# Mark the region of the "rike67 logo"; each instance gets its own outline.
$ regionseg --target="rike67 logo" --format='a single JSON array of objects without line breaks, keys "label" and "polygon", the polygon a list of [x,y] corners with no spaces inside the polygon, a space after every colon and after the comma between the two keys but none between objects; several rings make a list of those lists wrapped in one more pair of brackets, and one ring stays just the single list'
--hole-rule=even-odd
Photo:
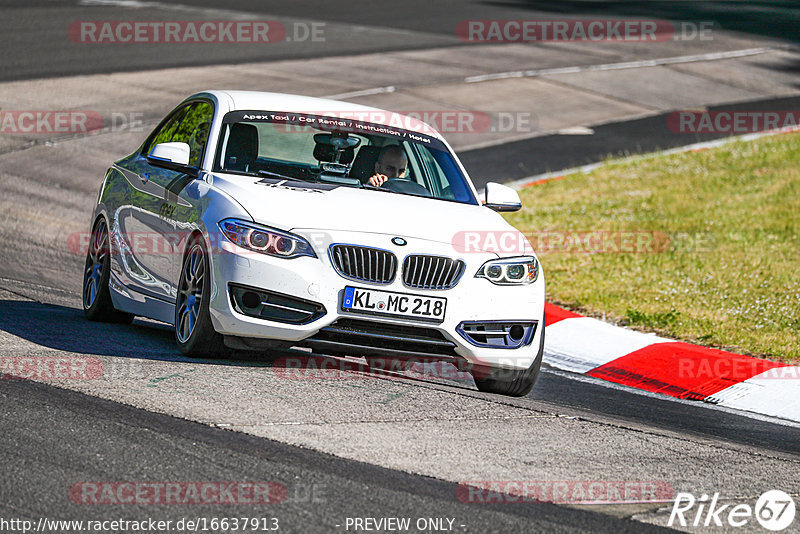
[{"label": "rike67 logo", "polygon": [[745,503],[739,503],[719,504],[719,493],[714,493],[710,500],[708,495],[704,494],[697,498],[691,494],[682,492],[677,494],[666,526],[697,527],[743,527],[751,523],[754,518],[764,529],[777,532],[786,529],[793,524],[796,512],[796,506],[792,497],[785,492],[778,490],[771,490],[762,494],[758,499],[754,507]]}]

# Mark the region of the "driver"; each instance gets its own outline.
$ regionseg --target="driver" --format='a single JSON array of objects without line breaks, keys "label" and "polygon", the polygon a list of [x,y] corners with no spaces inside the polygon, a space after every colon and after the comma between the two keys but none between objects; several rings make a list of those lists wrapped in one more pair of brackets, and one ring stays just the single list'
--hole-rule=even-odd
[{"label": "driver", "polygon": [[383,147],[379,153],[374,169],[375,174],[369,178],[369,184],[378,187],[389,179],[404,178],[406,173],[407,165],[407,157],[404,150],[398,145],[388,145]]}]

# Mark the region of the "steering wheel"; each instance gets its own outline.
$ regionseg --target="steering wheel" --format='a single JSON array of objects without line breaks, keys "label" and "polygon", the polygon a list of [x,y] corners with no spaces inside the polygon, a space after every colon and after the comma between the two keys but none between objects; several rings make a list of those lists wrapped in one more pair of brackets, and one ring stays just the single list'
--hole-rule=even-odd
[{"label": "steering wheel", "polygon": [[398,178],[394,178],[388,180],[381,185],[382,187],[395,192],[415,195],[420,196],[430,197],[432,196],[429,190],[423,186],[415,182],[406,179]]}]

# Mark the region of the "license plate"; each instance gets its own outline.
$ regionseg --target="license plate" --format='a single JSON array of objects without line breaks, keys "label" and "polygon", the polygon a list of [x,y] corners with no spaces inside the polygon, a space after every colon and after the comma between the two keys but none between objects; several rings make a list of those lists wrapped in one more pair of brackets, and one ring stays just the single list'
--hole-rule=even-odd
[{"label": "license plate", "polygon": [[391,292],[359,288],[347,286],[344,291],[342,310],[352,312],[375,315],[411,318],[441,323],[444,319],[446,306],[446,298]]}]

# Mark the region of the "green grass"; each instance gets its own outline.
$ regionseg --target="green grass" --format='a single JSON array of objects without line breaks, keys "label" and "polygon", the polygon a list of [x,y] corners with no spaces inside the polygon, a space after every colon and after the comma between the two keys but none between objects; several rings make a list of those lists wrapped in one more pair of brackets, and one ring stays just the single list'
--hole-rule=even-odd
[{"label": "green grass", "polygon": [[784,134],[749,142],[738,142],[702,152],[660,156],[629,162],[610,162],[592,173],[575,175],[522,190],[523,210],[507,216],[508,221],[532,237],[532,245],[552,243],[552,237],[591,231],[638,232],[655,252],[611,252],[587,253],[583,246],[569,241],[539,253],[547,283],[547,300],[581,312],[687,341],[782,361],[800,361],[800,134]]}]

